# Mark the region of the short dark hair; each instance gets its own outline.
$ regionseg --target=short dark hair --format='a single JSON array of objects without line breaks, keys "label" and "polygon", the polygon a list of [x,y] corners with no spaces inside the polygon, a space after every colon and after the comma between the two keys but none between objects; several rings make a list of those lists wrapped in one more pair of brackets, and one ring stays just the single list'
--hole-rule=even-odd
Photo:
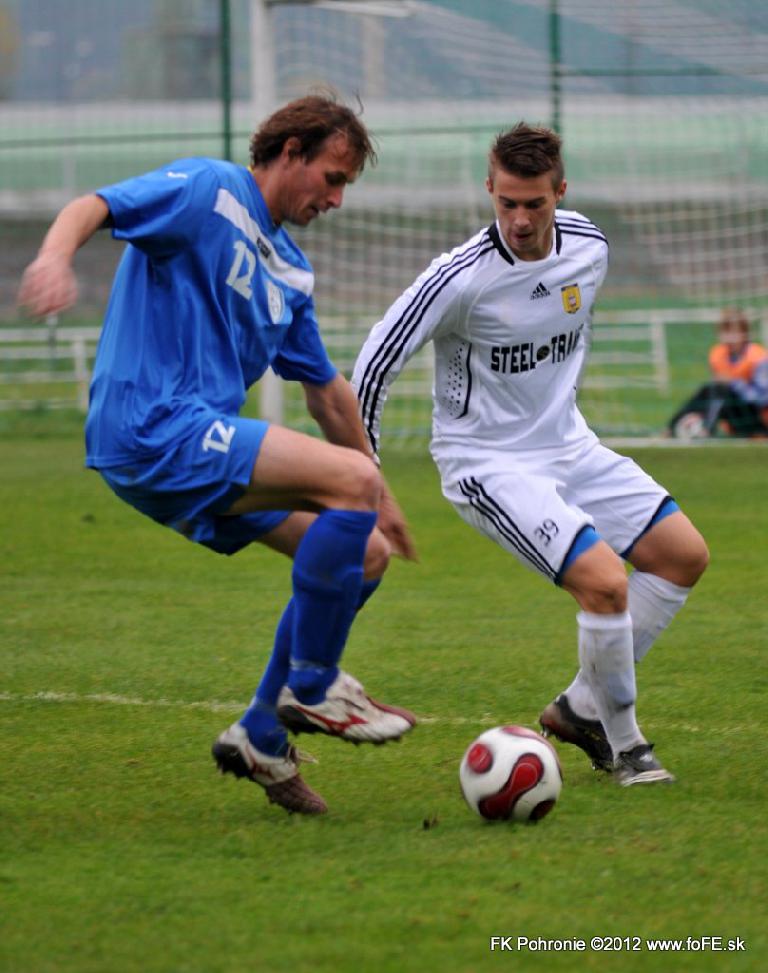
[{"label": "short dark hair", "polygon": [[498,134],[489,152],[489,178],[493,180],[493,171],[497,165],[509,173],[529,179],[552,171],[553,187],[557,189],[562,183],[564,178],[564,167],[561,154],[562,140],[556,132],[543,126],[532,126],[524,122],[520,122],[510,129]]},{"label": "short dark hair", "polygon": [[377,158],[369,133],[356,113],[330,95],[311,95],[292,101],[276,111],[262,123],[252,136],[250,142],[250,158],[252,166],[266,166],[278,158],[288,138],[296,138],[300,144],[300,155],[308,162],[317,156],[328,138],[336,134],[344,135],[355,158],[359,173],[363,170],[366,161],[375,166]]}]

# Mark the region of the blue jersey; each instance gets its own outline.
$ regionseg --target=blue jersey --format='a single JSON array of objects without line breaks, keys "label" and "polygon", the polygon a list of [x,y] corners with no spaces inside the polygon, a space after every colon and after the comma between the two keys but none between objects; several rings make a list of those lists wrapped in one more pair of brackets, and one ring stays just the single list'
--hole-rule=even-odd
[{"label": "blue jersey", "polygon": [[209,159],[184,159],[156,171],[98,190],[110,209],[114,237],[129,242],[116,273],[94,368],[86,429],[87,465],[97,467],[119,466],[140,456],[161,455],[199,413],[212,409],[234,415],[240,411],[248,388],[271,366],[281,378],[325,385],[337,374],[320,339],[312,295],[314,278],[309,262],[284,230],[274,225],[256,182],[245,167]]}]

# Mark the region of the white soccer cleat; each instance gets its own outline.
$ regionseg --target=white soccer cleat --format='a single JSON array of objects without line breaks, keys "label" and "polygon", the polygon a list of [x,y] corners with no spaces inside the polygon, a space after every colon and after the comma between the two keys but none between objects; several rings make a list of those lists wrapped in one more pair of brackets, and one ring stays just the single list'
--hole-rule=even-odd
[{"label": "white soccer cleat", "polygon": [[239,778],[247,778],[263,787],[270,802],[278,804],[291,813],[320,814],[327,812],[327,806],[322,797],[310,789],[298,772],[298,763],[309,758],[301,755],[295,747],[290,747],[284,756],[276,757],[265,754],[258,750],[250,743],[245,729],[240,723],[235,723],[222,733],[213,744],[212,754],[222,774],[230,772]]},{"label": "white soccer cleat", "polygon": [[277,711],[278,717],[285,727],[295,733],[323,733],[356,743],[367,742],[379,744],[392,740],[398,740],[416,724],[416,716],[406,709],[383,704],[368,696],[359,681],[342,670],[327,691],[325,699],[320,703],[312,705],[301,703],[287,685],[279,695]]}]

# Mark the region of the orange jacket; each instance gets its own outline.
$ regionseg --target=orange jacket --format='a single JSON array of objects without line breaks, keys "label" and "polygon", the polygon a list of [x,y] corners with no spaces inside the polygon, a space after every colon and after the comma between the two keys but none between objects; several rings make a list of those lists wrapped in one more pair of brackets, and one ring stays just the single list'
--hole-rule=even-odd
[{"label": "orange jacket", "polygon": [[709,353],[709,365],[714,376],[726,380],[736,380],[751,381],[754,370],[757,364],[768,356],[768,350],[758,343],[750,342],[736,359],[731,358],[731,347],[721,343],[712,347]]}]

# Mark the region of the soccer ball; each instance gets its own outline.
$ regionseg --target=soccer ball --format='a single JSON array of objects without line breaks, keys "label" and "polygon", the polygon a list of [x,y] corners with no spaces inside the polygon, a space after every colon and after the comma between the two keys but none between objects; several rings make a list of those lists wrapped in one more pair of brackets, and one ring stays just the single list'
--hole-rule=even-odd
[{"label": "soccer ball", "polygon": [[676,437],[685,440],[689,440],[707,438],[709,435],[704,416],[697,412],[690,412],[685,414],[675,423],[673,432]]},{"label": "soccer ball", "polygon": [[548,814],[559,797],[562,783],[562,773],[556,752],[549,742],[536,732],[520,726],[511,725],[493,728],[477,737],[464,754],[459,771],[461,789],[467,804],[483,818],[494,820],[536,821]]}]

